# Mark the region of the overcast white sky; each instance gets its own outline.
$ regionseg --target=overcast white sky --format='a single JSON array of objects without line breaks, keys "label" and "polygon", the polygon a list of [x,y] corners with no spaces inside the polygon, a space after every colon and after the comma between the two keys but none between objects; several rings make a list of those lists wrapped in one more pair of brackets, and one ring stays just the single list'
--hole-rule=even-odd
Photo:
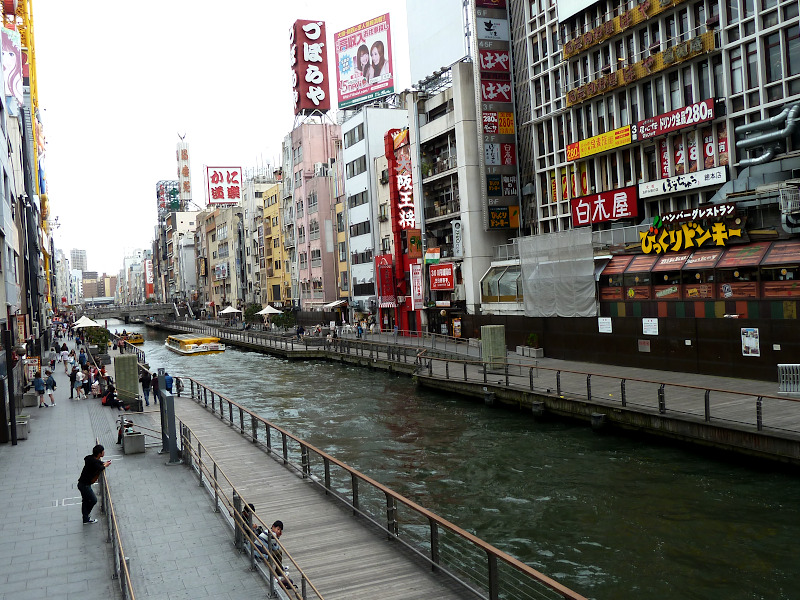
[{"label": "overcast white sky", "polygon": [[55,245],[68,253],[73,247],[87,250],[89,269],[116,275],[128,249],[150,247],[156,220],[156,181],[177,178],[175,152],[180,132],[190,145],[194,201],[205,207],[203,166],[241,166],[246,169],[278,160],[281,142],[293,125],[288,43],[290,26],[297,18],[326,20],[333,106],[336,102],[332,34],[385,13],[390,12],[396,91],[410,86],[405,0],[385,0],[357,3],[334,0],[162,0],[156,3],[124,3],[106,0],[86,0],[79,5],[63,0],[35,0],[34,23],[39,98],[47,144],[46,161],[49,199],[61,226],[55,233]]}]

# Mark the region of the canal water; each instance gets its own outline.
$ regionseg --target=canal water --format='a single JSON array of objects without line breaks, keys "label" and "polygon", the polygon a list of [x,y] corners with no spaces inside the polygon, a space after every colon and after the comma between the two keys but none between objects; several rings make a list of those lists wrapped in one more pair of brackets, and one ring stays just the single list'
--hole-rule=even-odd
[{"label": "canal water", "polygon": [[171,374],[192,376],[291,432],[584,595],[595,599],[787,599],[800,597],[800,568],[794,552],[800,535],[800,478],[795,474],[708,457],[694,451],[653,442],[592,432],[587,425],[562,422],[536,422],[527,415],[485,406],[475,401],[418,389],[410,378],[320,362],[294,362],[230,348],[224,355],[181,357],[163,348],[165,336],[140,326],[127,326],[145,335],[144,349],[151,368],[165,367]]}]

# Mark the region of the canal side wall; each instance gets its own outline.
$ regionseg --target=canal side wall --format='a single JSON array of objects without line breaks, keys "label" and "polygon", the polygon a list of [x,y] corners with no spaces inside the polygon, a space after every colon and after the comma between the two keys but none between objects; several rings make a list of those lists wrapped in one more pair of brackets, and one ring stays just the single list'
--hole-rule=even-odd
[{"label": "canal side wall", "polygon": [[501,405],[508,408],[531,413],[537,418],[545,418],[549,415],[589,422],[595,429],[615,428],[701,446],[800,466],[800,440],[788,439],[729,424],[725,426],[692,419],[687,416],[680,418],[640,411],[605,403],[511,388],[500,385],[479,384],[417,374],[418,385],[441,392],[449,392],[478,399],[489,405]]},{"label": "canal side wall", "polygon": [[[634,409],[598,400],[582,398],[528,390],[523,387],[461,380],[422,368],[416,359],[419,348],[401,347],[391,359],[384,351],[393,345],[383,344],[370,344],[376,349],[368,351],[354,344],[349,351],[341,352],[328,350],[323,339],[295,342],[293,348],[288,339],[285,347],[267,346],[225,336],[225,344],[292,360],[323,360],[413,376],[418,385],[441,392],[448,392],[482,401],[489,405],[494,405],[529,413],[538,419],[549,415],[589,422],[595,429],[615,428],[769,460],[800,466],[800,436],[779,436],[759,431],[754,427],[733,423],[719,424],[691,415],[682,414],[680,418],[641,407]],[[463,363],[464,356],[428,349],[424,353],[425,357],[435,356]],[[185,331],[168,323],[149,323],[149,327],[170,332]]]}]

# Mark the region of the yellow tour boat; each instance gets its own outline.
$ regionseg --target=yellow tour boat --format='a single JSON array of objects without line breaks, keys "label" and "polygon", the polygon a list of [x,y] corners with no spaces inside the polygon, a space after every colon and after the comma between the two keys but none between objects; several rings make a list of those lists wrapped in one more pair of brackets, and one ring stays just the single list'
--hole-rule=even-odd
[{"label": "yellow tour boat", "polygon": [[170,350],[178,354],[185,355],[209,354],[225,352],[225,345],[221,343],[218,337],[203,336],[196,334],[178,334],[176,335],[170,335],[165,342],[165,346]]}]

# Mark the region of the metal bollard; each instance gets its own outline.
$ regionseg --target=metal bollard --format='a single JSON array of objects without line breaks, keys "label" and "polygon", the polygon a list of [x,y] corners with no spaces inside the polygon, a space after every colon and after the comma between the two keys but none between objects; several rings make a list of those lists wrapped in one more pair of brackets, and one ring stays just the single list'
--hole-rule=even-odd
[{"label": "metal bollard", "polygon": [[704,400],[704,407],[705,421],[708,422],[711,420],[710,409],[710,390],[706,390]]},{"label": "metal bollard", "polygon": [[620,384],[621,404],[624,408],[626,405],[626,379],[622,378]]},{"label": "metal bollard", "polygon": [[658,391],[658,405],[659,413],[663,415],[666,411],[665,400],[665,384],[661,384]]},{"label": "metal bollard", "polygon": [[586,382],[587,388],[587,399],[590,403],[592,399],[591,384],[591,374],[587,374],[587,378]]},{"label": "metal bollard", "polygon": [[756,403],[756,412],[757,430],[762,432],[763,428],[763,397],[759,396]]}]

